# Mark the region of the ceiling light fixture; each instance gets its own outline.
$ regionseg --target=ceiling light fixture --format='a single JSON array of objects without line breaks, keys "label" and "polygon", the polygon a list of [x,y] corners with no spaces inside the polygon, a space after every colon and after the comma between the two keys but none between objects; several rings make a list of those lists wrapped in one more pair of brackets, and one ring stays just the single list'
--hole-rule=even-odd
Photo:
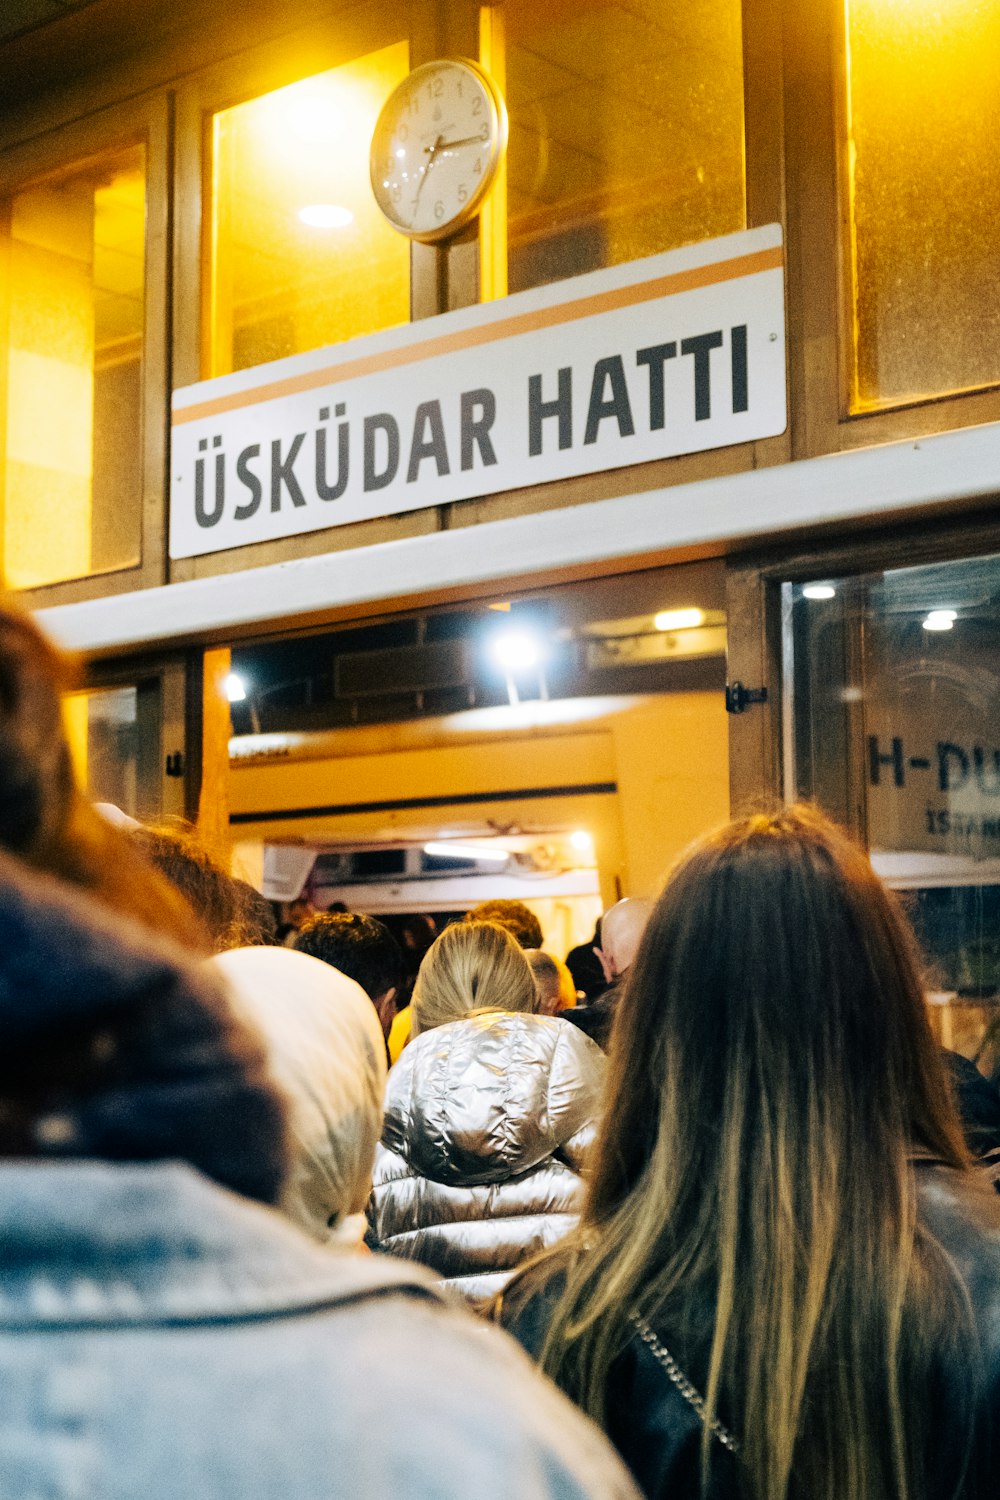
[{"label": "ceiling light fixture", "polygon": [[464,861],[474,860],[506,863],[509,858],[509,851],[491,846],[437,841],[430,841],[423,846],[423,852],[428,855],[440,858],[449,858]]},{"label": "ceiling light fixture", "polygon": [[344,123],[341,112],[337,109],[331,97],[327,95],[298,98],[290,107],[289,118],[296,135],[303,141],[330,145],[337,142],[344,133]]},{"label": "ceiling light fixture", "polygon": [[922,624],[924,630],[931,631],[944,631],[951,630],[957,617],[956,611],[948,609],[937,609],[929,612]]},{"label": "ceiling light fixture", "polygon": [[305,206],[298,211],[300,221],[310,227],[329,229],[346,228],[354,221],[354,214],[346,208],[336,204],[313,204]]},{"label": "ceiling light fixture", "polygon": [[833,599],[837,591],[832,585],[819,583],[804,584],[801,592],[804,598],[816,601]]},{"label": "ceiling light fixture", "polygon": [[665,632],[696,628],[704,624],[705,618],[704,611],[699,608],[692,607],[679,609],[661,611],[654,616],[654,625],[657,630]]},{"label": "ceiling light fixture", "polygon": [[501,631],[493,636],[491,642],[491,651],[495,661],[506,672],[529,671],[539,666],[541,659],[541,652],[539,640],[532,633],[522,630],[511,629]]}]

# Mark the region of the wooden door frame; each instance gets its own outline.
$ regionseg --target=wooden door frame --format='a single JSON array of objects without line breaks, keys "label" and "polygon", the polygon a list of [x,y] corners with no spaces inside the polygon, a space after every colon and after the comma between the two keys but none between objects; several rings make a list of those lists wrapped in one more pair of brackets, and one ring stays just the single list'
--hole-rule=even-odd
[{"label": "wooden door frame", "polygon": [[[195,650],[105,660],[88,664],[82,683],[83,691],[99,691],[125,687],[155,685],[158,693],[157,715],[159,744],[156,753],[159,767],[160,817],[195,819],[201,775],[201,727],[198,703],[202,652]],[[179,754],[181,758],[179,769],[167,770],[167,760]]]}]

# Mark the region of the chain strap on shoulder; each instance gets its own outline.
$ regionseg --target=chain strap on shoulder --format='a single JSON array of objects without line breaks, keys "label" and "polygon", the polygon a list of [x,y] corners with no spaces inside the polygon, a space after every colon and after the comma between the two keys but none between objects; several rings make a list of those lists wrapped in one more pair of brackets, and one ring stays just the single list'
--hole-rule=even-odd
[{"label": "chain strap on shoulder", "polygon": [[695,1412],[703,1425],[735,1456],[740,1452],[739,1440],[715,1417],[708,1421],[704,1398],[690,1381],[667,1348],[662,1343],[645,1319],[634,1313],[629,1317],[640,1338],[655,1358],[681,1396]]}]

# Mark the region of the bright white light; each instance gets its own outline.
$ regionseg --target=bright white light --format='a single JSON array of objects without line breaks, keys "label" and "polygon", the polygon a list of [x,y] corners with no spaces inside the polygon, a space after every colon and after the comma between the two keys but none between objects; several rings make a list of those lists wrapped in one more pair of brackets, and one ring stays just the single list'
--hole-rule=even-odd
[{"label": "bright white light", "polygon": [[397,159],[401,160],[405,159],[406,153],[405,148],[401,147],[396,149],[395,154]]},{"label": "bright white light", "polygon": [[530,670],[539,666],[541,654],[538,640],[528,632],[517,630],[502,631],[494,636],[491,642],[491,649],[494,659],[505,672],[512,672]]},{"label": "bright white light", "polygon": [[344,228],[352,224],[354,216],[351,211],[341,206],[333,204],[315,204],[305,206],[298,211],[299,220],[310,227],[321,228]]},{"label": "bright white light", "polygon": [[593,845],[593,840],[591,834],[585,830],[576,830],[570,836],[570,843],[573,848],[582,852],[591,852]]},{"label": "bright white light", "polygon": [[814,600],[828,600],[835,597],[836,589],[831,585],[814,583],[803,586],[802,591],[802,596],[807,599]]},{"label": "bright white light", "polygon": [[424,844],[424,853],[441,858],[451,858],[464,861],[473,860],[506,863],[509,857],[508,850],[493,846],[446,842],[433,841]]},{"label": "bright white light", "polygon": [[705,614],[700,608],[685,608],[681,609],[661,611],[654,616],[654,625],[657,630],[667,632],[695,628],[704,624]]},{"label": "bright white light", "polygon": [[243,701],[247,698],[246,685],[238,673],[230,672],[224,680],[223,689],[226,697],[230,703]]},{"label": "bright white light", "polygon": [[942,609],[929,612],[923,622],[923,629],[930,631],[946,631],[952,629],[957,616],[955,610]]},{"label": "bright white light", "polygon": [[644,699],[622,695],[586,699],[538,700],[515,704],[504,704],[462,711],[443,718],[438,722],[446,733],[463,736],[474,733],[530,730],[538,727],[587,722],[639,706]]},{"label": "bright white light", "polygon": [[309,97],[296,100],[290,107],[290,120],[295,133],[304,141],[328,144],[338,141],[343,132],[343,120],[330,99],[322,97]]}]

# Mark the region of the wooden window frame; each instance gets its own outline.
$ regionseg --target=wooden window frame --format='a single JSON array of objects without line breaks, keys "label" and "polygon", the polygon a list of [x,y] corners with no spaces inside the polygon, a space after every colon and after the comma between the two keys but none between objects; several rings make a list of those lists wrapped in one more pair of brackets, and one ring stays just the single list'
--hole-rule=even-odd
[{"label": "wooden window frame", "polygon": [[806,7],[797,0],[784,0],[785,133],[788,205],[789,371],[794,424],[791,458],[803,458],[1000,420],[1000,385],[934,395],[865,412],[850,411],[852,302],[849,186],[847,156],[847,55],[844,0],[816,0]]},{"label": "wooden window frame", "polygon": [[[373,9],[339,15],[210,67],[179,85],[177,97],[173,385],[184,386],[203,378],[204,323],[208,270],[203,219],[210,170],[209,123],[212,114],[363,55],[400,38],[400,27]],[[781,435],[719,450],[685,455],[520,490],[481,497],[171,562],[168,580],[178,582],[477,523],[482,521],[783,463],[791,457],[791,406],[788,429]],[[747,228],[779,222],[787,239],[783,161],[782,0],[742,0],[746,208]],[[411,320],[479,302],[479,218],[444,246],[414,244],[411,251]],[[481,0],[412,0],[410,28],[411,67],[441,55],[479,57]]]},{"label": "wooden window frame", "polygon": [[133,145],[145,146],[146,206],[143,346],[140,523],[140,563],[21,591],[20,596],[31,609],[64,604],[156,586],[166,581],[166,493],[169,396],[170,150],[172,132],[170,102],[166,93],[116,105],[0,153],[0,194],[6,199],[52,174]]},{"label": "wooden window frame", "polygon": [[[409,41],[411,68],[438,55],[446,46],[443,12],[456,9],[434,0],[409,0],[409,22],[387,7],[357,7],[217,63],[180,82],[176,96],[173,315],[173,388],[179,388],[205,379],[211,269],[208,240],[212,164],[211,123],[214,114],[354,60],[401,40]],[[167,564],[171,583],[328,551],[330,534],[322,532],[235,548],[200,558],[178,559]],[[446,310],[455,273],[449,263],[470,259],[467,248],[411,245],[411,321]],[[390,517],[339,528],[338,547],[438,529],[437,508],[411,516]],[[462,10],[478,16],[478,8],[466,0]],[[165,502],[169,515],[169,484]]]}]

